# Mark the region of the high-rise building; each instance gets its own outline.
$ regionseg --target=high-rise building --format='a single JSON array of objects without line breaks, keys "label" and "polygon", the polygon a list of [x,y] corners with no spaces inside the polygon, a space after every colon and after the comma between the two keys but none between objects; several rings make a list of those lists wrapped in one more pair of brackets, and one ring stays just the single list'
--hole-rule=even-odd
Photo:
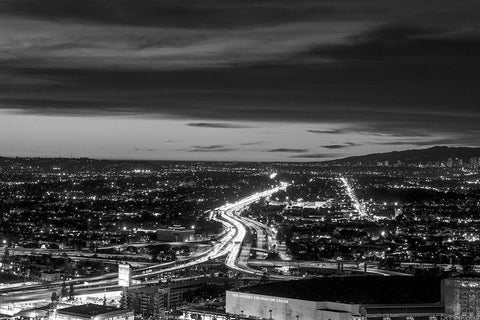
[{"label": "high-rise building", "polygon": [[208,285],[216,286],[221,288],[225,288],[226,284],[232,280],[213,277],[202,277],[195,279],[172,282],[168,284],[161,284],[140,288],[129,288],[124,290],[123,305],[128,308],[134,310],[137,315],[142,315],[142,317],[153,317],[157,318],[162,316],[167,312],[183,305],[185,301],[196,294]]},{"label": "high-rise building", "polygon": [[480,278],[452,278],[443,280],[443,295],[445,303],[445,313],[455,319],[470,320],[476,320],[480,319]]},{"label": "high-rise building", "polygon": [[126,303],[126,307],[135,311],[135,314],[140,315],[143,317],[153,317],[158,318],[164,315],[169,306],[169,297],[170,289],[158,286],[124,290],[124,292]]}]

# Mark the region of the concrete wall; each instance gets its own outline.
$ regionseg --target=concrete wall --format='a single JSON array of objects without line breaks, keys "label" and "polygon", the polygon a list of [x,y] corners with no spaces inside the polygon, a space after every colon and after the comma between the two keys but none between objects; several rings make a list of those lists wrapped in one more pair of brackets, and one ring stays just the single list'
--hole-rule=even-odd
[{"label": "concrete wall", "polygon": [[332,311],[330,310],[319,310],[319,318],[317,319],[324,320],[350,320],[351,318],[351,314],[349,313]]},{"label": "concrete wall", "polygon": [[339,302],[323,301],[319,301],[321,302],[317,302],[317,309],[322,310],[331,310],[341,313],[346,313],[355,315],[359,315],[360,313],[360,305],[358,304],[343,303]]}]

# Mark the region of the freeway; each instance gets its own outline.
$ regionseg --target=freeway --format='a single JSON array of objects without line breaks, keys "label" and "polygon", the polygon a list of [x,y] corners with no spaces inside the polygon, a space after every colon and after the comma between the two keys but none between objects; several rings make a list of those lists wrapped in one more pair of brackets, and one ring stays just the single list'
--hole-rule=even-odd
[{"label": "freeway", "polygon": [[262,275],[263,273],[247,266],[244,256],[239,260],[241,249],[247,233],[246,224],[249,223],[236,212],[257,201],[269,196],[278,191],[287,188],[289,184],[282,183],[281,186],[259,193],[249,197],[234,205],[229,205],[220,209],[221,218],[229,224],[232,225],[235,230],[235,234],[228,246],[225,249],[228,254],[225,261],[226,266],[233,270],[254,275]]},{"label": "freeway", "polygon": [[355,194],[353,189],[350,185],[348,181],[345,177],[339,177],[342,182],[345,188],[346,192],[359,216],[361,217],[365,217],[368,215],[363,208]]},{"label": "freeway", "polygon": [[271,250],[273,246],[271,244],[272,237],[270,232],[269,227],[255,220],[246,217],[242,220],[245,221],[247,227],[255,232],[256,234],[257,241],[256,242],[255,247],[259,249],[266,249],[264,250],[269,251]]},{"label": "freeway", "polygon": [[[224,208],[221,212],[221,217],[234,227],[236,231],[235,236],[229,246],[227,246],[228,252],[225,262],[226,265],[229,269],[246,274],[256,276],[263,276],[263,272],[248,266],[248,255],[241,254],[243,247],[247,245],[244,242],[247,232],[247,226],[253,227],[260,232],[267,230],[264,225],[258,222],[240,215],[236,209],[242,208],[242,206],[237,206]],[[286,183],[282,183],[280,187],[275,188],[256,195],[253,197],[247,198],[246,204],[250,204],[262,198],[267,197],[280,190],[283,190],[290,185]],[[279,275],[273,275],[269,277],[271,278],[286,280],[293,279],[297,279],[299,277]]]},{"label": "freeway", "polygon": [[[213,210],[212,219],[219,221],[224,225],[224,230],[218,238],[216,243],[212,246],[181,260],[143,267],[132,271],[132,278],[140,282],[139,286],[143,286],[156,281],[151,279],[157,279],[162,273],[172,272],[194,266],[216,258],[225,257],[225,264],[232,270],[254,276],[263,276],[263,271],[249,267],[248,254],[241,254],[242,250],[249,251],[244,242],[247,232],[247,226],[254,229],[258,232],[269,232],[268,227],[252,219],[243,217],[238,213],[251,204],[278,191],[286,188],[289,184],[283,183],[280,186],[252,195],[232,204],[227,204]],[[1,290],[8,295],[2,297],[1,304],[5,303],[49,301],[52,291],[60,291],[62,282],[54,282],[47,285],[35,285],[13,290]],[[76,279],[69,282],[75,283],[75,292],[80,295],[119,291],[120,288],[117,283],[117,272],[103,275]],[[368,273],[387,275],[389,273],[374,268],[367,268]],[[273,275],[269,278],[282,279],[296,279],[299,277]],[[253,265],[257,264],[259,266],[267,264],[265,261],[260,263],[253,261]],[[323,266],[319,262],[315,262],[318,268]],[[305,264],[305,267],[313,267]]]},{"label": "freeway", "polygon": [[[255,274],[259,274],[257,271],[246,266],[246,263],[238,267],[236,262],[246,233],[245,227],[233,213],[243,209],[249,205],[282,189],[286,188],[288,184],[282,183],[282,185],[265,191],[256,193],[237,202],[231,204],[227,204],[214,210],[219,216],[212,218],[219,221],[224,225],[225,230],[219,238],[217,243],[211,247],[182,260],[172,262],[153,265],[138,269],[133,270],[132,275],[132,279],[139,280],[155,277],[167,272],[171,272],[194,266],[222,256],[227,256],[226,261],[227,265],[239,271]],[[2,297],[1,303],[29,302],[38,301],[49,301],[52,291],[60,291],[62,282],[58,281],[45,285],[35,285],[13,290],[1,290],[8,295]],[[88,294],[105,292],[118,291],[117,278],[117,273],[111,273],[98,276],[79,278],[66,283],[75,283],[75,291],[79,294]]]}]

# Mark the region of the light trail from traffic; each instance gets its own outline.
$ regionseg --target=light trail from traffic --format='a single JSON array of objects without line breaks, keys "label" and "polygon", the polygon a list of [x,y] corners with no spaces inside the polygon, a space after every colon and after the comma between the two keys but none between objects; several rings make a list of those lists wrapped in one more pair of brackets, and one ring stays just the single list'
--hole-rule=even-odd
[{"label": "light trail from traffic", "polygon": [[[227,265],[238,271],[252,274],[259,275],[259,272],[246,266],[238,267],[236,261],[246,234],[245,226],[232,213],[244,208],[253,203],[278,191],[286,188],[289,184],[283,183],[280,186],[261,192],[252,195],[232,204],[227,204],[213,210],[219,213],[219,217],[214,217],[213,219],[220,221],[226,230],[222,235],[218,242],[212,248],[183,260],[154,265],[131,271],[133,280],[144,279],[147,283],[149,278],[165,273],[183,269],[207,262],[207,261],[225,256]],[[2,297],[2,303],[28,302],[39,301],[49,301],[52,291],[59,291],[63,282],[58,281],[46,285],[36,285],[24,287],[19,290],[2,291],[9,295]],[[80,278],[65,282],[68,284],[75,283],[77,292],[83,294],[116,291],[120,289],[117,283],[117,273],[104,274],[104,275]]]},{"label": "light trail from traffic", "polygon": [[358,213],[360,217],[364,217],[368,215],[362,207],[352,188],[349,183],[347,179],[343,177],[339,177],[342,182],[346,190],[346,192],[350,199],[355,209]]}]

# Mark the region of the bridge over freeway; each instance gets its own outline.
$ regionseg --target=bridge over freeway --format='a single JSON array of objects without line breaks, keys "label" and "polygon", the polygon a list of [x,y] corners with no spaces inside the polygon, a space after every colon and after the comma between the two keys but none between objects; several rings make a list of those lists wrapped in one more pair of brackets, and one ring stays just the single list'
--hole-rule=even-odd
[{"label": "bridge over freeway", "polygon": [[264,267],[280,267],[303,268],[334,269],[341,271],[364,272],[368,274],[373,274],[386,276],[399,275],[410,276],[410,274],[394,271],[379,269],[375,264],[362,263],[347,261],[312,261],[290,260],[248,260],[248,266],[259,268]]}]

